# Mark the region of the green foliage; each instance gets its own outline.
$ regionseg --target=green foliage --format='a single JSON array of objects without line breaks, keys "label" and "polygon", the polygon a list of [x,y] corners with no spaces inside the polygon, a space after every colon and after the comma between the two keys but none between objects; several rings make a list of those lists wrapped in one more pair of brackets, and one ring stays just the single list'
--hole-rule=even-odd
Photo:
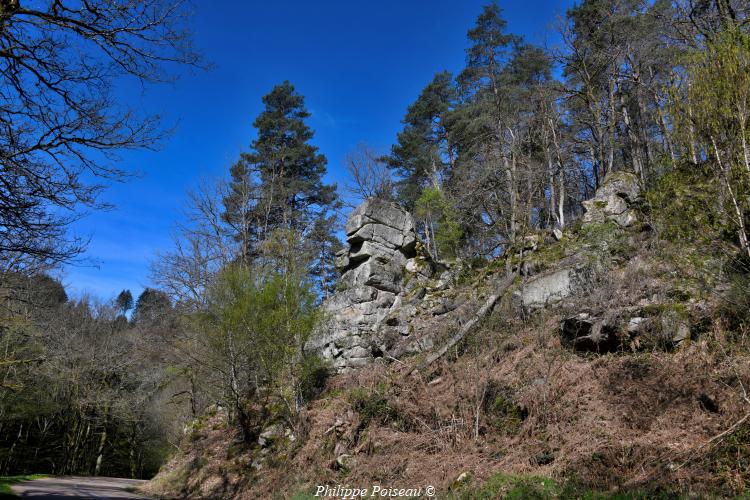
[{"label": "green foliage", "polygon": [[688,498],[693,497],[669,491],[628,490],[616,492],[599,490],[579,484],[574,481],[560,482],[548,477],[509,475],[500,473],[493,476],[481,486],[476,486],[469,483],[455,488],[447,494],[446,498],[453,500],[491,500],[500,499],[525,500],[529,499],[542,500],[550,499],[571,500],[638,500]]},{"label": "green foliage", "polygon": [[708,139],[712,136],[717,140],[721,140],[720,132],[729,132],[723,139],[734,142],[735,147],[739,145],[743,139],[750,140],[750,129],[747,124],[750,119],[750,36],[738,28],[734,27],[723,31],[708,41],[704,50],[697,50],[686,57],[691,84],[688,91],[687,100],[692,107],[693,120],[698,132]]},{"label": "green foliage", "polygon": [[738,269],[735,269],[727,273],[729,285],[727,290],[723,294],[718,313],[724,322],[724,326],[733,337],[747,341],[748,333],[750,329],[750,267],[745,264]]},{"label": "green foliage", "polygon": [[598,246],[606,243],[610,241],[622,232],[619,226],[614,221],[608,221],[600,223],[592,223],[582,226],[578,232],[578,236],[581,240]]},{"label": "green foliage", "polygon": [[483,407],[488,423],[494,430],[508,434],[514,434],[519,428],[525,415],[523,409],[513,400],[512,391],[507,387],[500,385],[493,381],[489,381],[483,404]]},{"label": "green foliage", "polygon": [[299,368],[299,393],[303,402],[308,402],[313,400],[321,394],[325,388],[327,380],[333,373],[330,365],[315,354],[306,354],[301,360]]},{"label": "green foliage", "polygon": [[316,497],[315,493],[316,489],[315,487],[308,487],[296,491],[290,496],[290,500],[314,500],[320,497]]},{"label": "green foliage", "polygon": [[359,425],[363,428],[368,426],[370,422],[375,421],[381,423],[391,422],[397,420],[398,416],[398,411],[389,401],[385,394],[383,388],[379,388],[374,390],[363,388],[358,388],[351,391],[349,395],[349,401],[352,407],[360,416],[361,421]]},{"label": "green foliage", "polygon": [[450,72],[442,72],[435,75],[433,80],[425,87],[418,98],[408,109],[403,121],[404,129],[398,134],[397,142],[392,148],[391,154],[387,159],[389,168],[393,169],[399,177],[396,186],[399,201],[409,209],[413,208],[422,189],[428,185],[439,185],[443,176],[450,170],[455,148],[449,139],[447,120],[458,96]]},{"label": "green foliage", "polygon": [[[507,22],[502,16],[502,12],[498,3],[494,2],[483,7],[482,13],[478,16],[475,27],[468,32],[468,37],[471,43],[470,47],[467,51],[467,67],[459,77],[463,85],[475,86],[482,83],[487,84],[487,80],[496,81],[513,46],[520,39],[515,35],[506,33]],[[490,86],[495,84],[490,82]]]},{"label": "green foliage", "polygon": [[750,425],[744,424],[726,437],[719,444],[706,458],[710,470],[719,476],[727,489],[735,494],[746,491],[746,486],[750,480]]},{"label": "green foliage", "polygon": [[304,98],[296,92],[294,86],[286,80],[272,89],[270,93],[263,97],[264,110],[256,119],[253,124],[257,131],[257,138],[252,143],[252,152],[242,154],[241,160],[232,170],[231,194],[224,200],[226,209],[225,218],[235,226],[240,226],[250,219],[261,242],[269,231],[283,227],[300,230],[306,227],[327,208],[334,206],[336,199],[335,186],[323,184],[322,178],[325,173],[327,160],[310,142],[314,134],[304,121],[311,115],[304,106]]},{"label": "green foliage", "polygon": [[688,243],[711,243],[726,234],[726,219],[722,216],[718,202],[720,195],[719,185],[706,164],[695,165],[683,161],[674,169],[669,171],[656,180],[654,186],[646,192],[646,197],[651,209],[651,219],[660,236],[674,242]]},{"label": "green foliage", "polygon": [[447,497],[452,499],[493,500],[498,498],[523,500],[528,499],[536,499],[559,498],[561,487],[553,480],[548,478],[529,476],[514,476],[498,474],[494,476],[481,487],[477,488],[472,488],[468,485],[450,493]]},{"label": "green foliage", "polygon": [[328,161],[311,142],[314,134],[304,121],[311,115],[305,107],[304,98],[286,81],[276,86],[263,98],[264,110],[253,123],[258,133],[250,152],[242,154],[240,160],[230,169],[231,179],[222,201],[224,208],[222,216],[233,239],[239,243],[238,258],[248,265],[257,265],[256,259],[262,256],[264,244],[275,232],[291,230],[304,246],[303,250],[306,263],[317,280],[321,291],[330,291],[335,280],[334,254],[341,247],[336,235],[336,216],[328,212],[339,208],[335,186],[322,183]]},{"label": "green foliage", "polygon": [[129,310],[133,308],[134,304],[132,293],[128,290],[122,290],[118,295],[115,301],[115,304],[118,310],[123,314],[124,314]]},{"label": "green foliage", "polygon": [[[209,294],[208,311],[199,317],[213,354],[232,364],[231,369],[241,370],[249,375],[272,385],[284,385],[287,372],[297,363],[301,349],[307,340],[316,322],[315,296],[305,278],[295,271],[285,274],[275,270],[251,269],[242,265],[233,265],[223,271]],[[238,376],[236,380],[227,380],[228,384],[243,383]]]},{"label": "green foliage", "polygon": [[11,489],[12,485],[22,482],[35,480],[40,479],[48,476],[40,474],[31,474],[29,475],[7,476],[0,476],[0,497],[7,496],[11,497],[15,497]]},{"label": "green foliage", "polygon": [[430,187],[423,190],[415,205],[415,216],[423,220],[425,225],[425,231],[431,233],[433,242],[430,250],[435,258],[456,258],[461,238],[463,234],[454,209],[442,190],[438,188]]},{"label": "green foliage", "polygon": [[206,310],[195,315],[195,325],[201,333],[198,337],[207,366],[219,368],[223,396],[237,416],[237,422],[246,439],[252,439],[252,429],[264,423],[254,420],[255,411],[248,410],[251,401],[260,403],[263,407],[260,415],[293,417],[296,410],[309,398],[314,397],[324,383],[326,375],[323,364],[313,358],[304,356],[303,349],[318,320],[317,298],[305,269],[293,249],[286,242],[286,231],[279,231],[276,238],[269,238],[267,244],[277,249],[274,259],[266,259],[268,265],[252,267],[237,263],[223,270],[209,291]]},{"label": "green foliage", "polygon": [[[692,156],[691,165],[678,169],[686,181],[697,174],[702,185],[692,187],[690,193],[704,198],[710,217],[721,221],[732,234],[733,243],[750,256],[747,225],[750,206],[750,95],[750,35],[733,25],[708,39],[703,49],[693,51],[684,58],[689,83],[685,95],[672,88],[671,111],[678,136]],[[692,209],[689,215],[704,223],[698,228],[716,228],[716,222],[702,220],[699,214]],[[674,187],[669,178],[666,187]],[[701,188],[706,188],[703,193],[697,194]],[[690,172],[691,167],[698,172]]]},{"label": "green foliage", "polygon": [[133,320],[137,323],[153,323],[163,321],[167,319],[172,311],[172,306],[170,298],[165,292],[151,288],[146,288],[139,296],[136,302],[133,314]]}]

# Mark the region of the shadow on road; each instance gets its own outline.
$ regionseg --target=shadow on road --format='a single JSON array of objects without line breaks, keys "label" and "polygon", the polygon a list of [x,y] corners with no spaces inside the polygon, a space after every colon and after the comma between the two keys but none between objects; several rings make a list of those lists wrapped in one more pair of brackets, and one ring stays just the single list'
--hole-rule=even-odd
[{"label": "shadow on road", "polygon": [[73,498],[88,499],[145,499],[146,497],[130,492],[135,488],[141,485],[146,481],[128,479],[91,477],[53,477],[18,483],[12,487],[15,494],[22,498],[30,498],[50,500],[64,499],[69,500]]}]

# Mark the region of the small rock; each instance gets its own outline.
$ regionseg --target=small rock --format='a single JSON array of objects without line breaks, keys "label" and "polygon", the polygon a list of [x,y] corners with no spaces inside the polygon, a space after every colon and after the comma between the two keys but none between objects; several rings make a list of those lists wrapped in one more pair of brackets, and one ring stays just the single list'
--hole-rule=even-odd
[{"label": "small rock", "polygon": [[641,329],[643,325],[647,320],[647,318],[641,317],[632,317],[628,322],[627,329],[628,333],[637,333]]},{"label": "small rock", "polygon": [[637,222],[638,218],[632,207],[638,200],[641,192],[640,181],[634,173],[622,171],[618,171],[608,175],[597,190],[593,198],[582,203],[586,211],[583,220],[585,224],[612,221],[622,227],[628,227]]},{"label": "small rock", "polygon": [[350,459],[353,457],[349,454],[340,454],[336,459],[336,468],[340,470],[350,470]]},{"label": "small rock", "polygon": [[691,336],[690,327],[687,319],[677,312],[672,311],[664,313],[661,317],[661,329],[664,340],[674,345],[677,345],[685,340],[689,340]]},{"label": "small rock", "polygon": [[447,299],[443,299],[438,305],[431,309],[431,313],[435,316],[446,314],[456,309],[458,306],[454,301]]},{"label": "small rock", "polygon": [[284,435],[285,431],[284,427],[280,424],[273,424],[263,430],[259,436],[258,440],[258,444],[263,448],[270,446],[275,440]]},{"label": "small rock", "polygon": [[524,252],[533,252],[537,250],[539,245],[540,237],[537,235],[528,235],[523,237],[523,248]]},{"label": "small rock", "polygon": [[456,479],[453,484],[455,486],[460,486],[468,482],[471,478],[471,473],[469,472],[462,472]]}]

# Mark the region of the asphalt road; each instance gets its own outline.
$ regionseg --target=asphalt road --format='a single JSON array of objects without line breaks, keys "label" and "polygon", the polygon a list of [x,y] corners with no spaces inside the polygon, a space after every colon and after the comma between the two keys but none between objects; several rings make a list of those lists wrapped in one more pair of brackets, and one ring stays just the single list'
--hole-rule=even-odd
[{"label": "asphalt road", "polygon": [[73,498],[88,499],[143,499],[148,498],[127,491],[144,483],[145,481],[128,479],[93,477],[51,477],[15,484],[12,488],[13,492],[22,498],[29,498],[49,500],[69,500]]}]

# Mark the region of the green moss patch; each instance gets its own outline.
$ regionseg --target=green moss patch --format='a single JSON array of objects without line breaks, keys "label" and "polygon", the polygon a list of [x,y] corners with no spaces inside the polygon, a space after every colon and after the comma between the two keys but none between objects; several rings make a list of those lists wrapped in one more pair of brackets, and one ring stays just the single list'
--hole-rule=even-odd
[{"label": "green moss patch", "polygon": [[16,497],[11,488],[15,484],[27,481],[30,481],[47,477],[47,475],[39,474],[32,474],[30,475],[6,476],[0,476],[0,498],[5,497]]}]

